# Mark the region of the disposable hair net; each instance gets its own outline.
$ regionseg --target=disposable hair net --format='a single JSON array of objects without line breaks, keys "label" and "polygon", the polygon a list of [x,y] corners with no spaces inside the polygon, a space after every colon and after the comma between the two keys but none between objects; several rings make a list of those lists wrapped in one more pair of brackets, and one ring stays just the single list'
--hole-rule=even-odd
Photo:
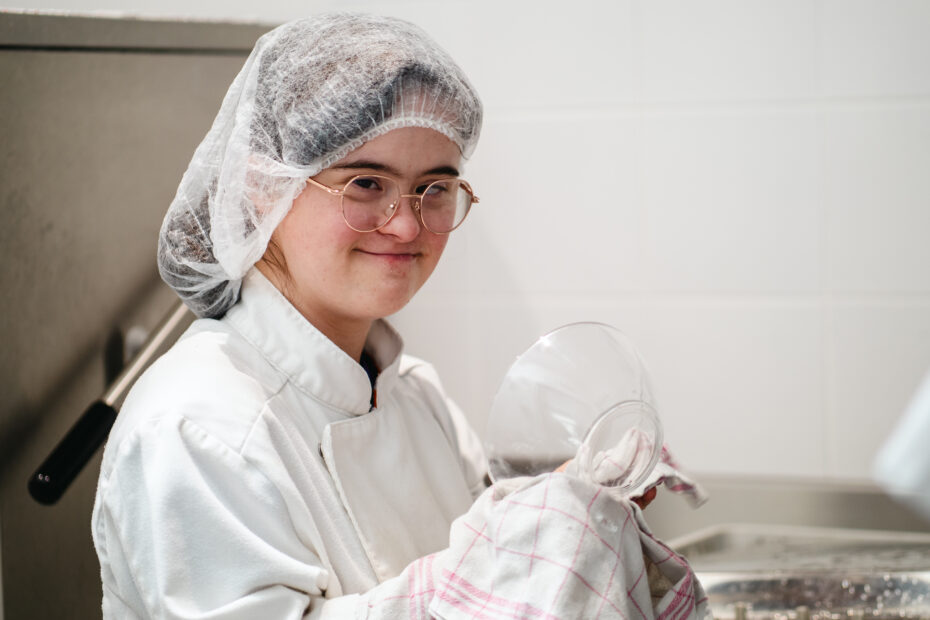
[{"label": "disposable hair net", "polygon": [[310,178],[371,139],[400,127],[423,127],[437,130],[457,144],[465,158],[471,155],[480,133],[482,105],[460,67],[419,28],[399,19],[358,14],[327,14],[286,23],[261,37],[227,93],[211,129],[196,150],[163,223],[159,239],[158,260],[160,275],[198,316],[221,317],[237,300],[242,277],[262,257],[270,237]]}]

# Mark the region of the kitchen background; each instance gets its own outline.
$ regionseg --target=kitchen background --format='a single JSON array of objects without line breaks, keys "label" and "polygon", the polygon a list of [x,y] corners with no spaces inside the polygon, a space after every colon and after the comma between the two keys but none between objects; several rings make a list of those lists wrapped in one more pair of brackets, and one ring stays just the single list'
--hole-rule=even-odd
[{"label": "kitchen background", "polygon": [[[746,490],[763,484],[822,485],[870,493],[870,463],[930,365],[930,2],[915,0],[520,1],[220,2],[28,3],[16,6],[104,14],[107,20],[0,14],[0,110],[4,111],[0,149],[2,334],[7,344],[0,370],[5,403],[0,411],[0,535],[3,567],[1,619],[50,616],[61,608],[97,610],[99,595],[88,527],[97,463],[91,464],[57,507],[38,507],[25,494],[25,480],[79,414],[104,389],[103,350],[114,329],[153,324],[173,301],[154,276],[154,235],[188,160],[255,37],[272,24],[319,10],[358,9],[405,17],[423,26],[459,61],[483,97],[487,110],[482,142],[465,172],[482,201],[450,242],[444,262],[416,300],[395,319],[412,353],[434,361],[449,392],[481,430],[499,380],[512,360],[545,331],[575,320],[606,321],[631,335],[651,367],[669,445],[698,478],[737,480]],[[168,25],[116,19],[115,11],[146,19],[195,18],[198,23]],[[79,60],[76,70],[57,61],[67,51]],[[129,48],[132,63],[121,62],[111,48]],[[76,23],[87,49],[68,39]],[[20,33],[38,33],[34,48]]]}]

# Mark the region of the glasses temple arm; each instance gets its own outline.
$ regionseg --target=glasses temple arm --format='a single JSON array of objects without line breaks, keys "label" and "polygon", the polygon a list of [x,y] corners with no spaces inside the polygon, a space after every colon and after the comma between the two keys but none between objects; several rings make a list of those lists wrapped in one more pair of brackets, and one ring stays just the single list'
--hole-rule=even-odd
[{"label": "glasses temple arm", "polygon": [[310,177],[307,177],[306,181],[334,195],[341,195],[344,193],[343,190],[332,188],[325,185],[321,183]]}]

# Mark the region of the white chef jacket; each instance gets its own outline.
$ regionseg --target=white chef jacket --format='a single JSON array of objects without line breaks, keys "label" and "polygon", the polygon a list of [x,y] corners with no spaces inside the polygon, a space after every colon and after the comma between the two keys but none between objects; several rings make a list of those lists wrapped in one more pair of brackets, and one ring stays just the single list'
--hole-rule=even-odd
[{"label": "white chef jacket", "polygon": [[387,587],[409,562],[447,546],[450,523],[465,511],[483,487],[484,460],[479,442],[459,411],[447,400],[431,365],[403,354],[401,338],[385,321],[375,321],[365,347],[379,367],[374,408],[370,381],[363,368],[306,321],[258,270],[252,269],[243,282],[240,301],[220,320],[201,319],[138,380],[123,406],[106,445],[92,519],[93,538],[101,566],[104,618],[298,618],[306,616],[365,617],[360,592]]}]

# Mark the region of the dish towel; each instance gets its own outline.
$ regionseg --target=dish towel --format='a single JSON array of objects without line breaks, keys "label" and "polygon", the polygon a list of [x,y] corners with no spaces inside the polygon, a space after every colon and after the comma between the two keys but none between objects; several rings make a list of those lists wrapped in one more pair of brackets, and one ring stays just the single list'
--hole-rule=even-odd
[{"label": "dish towel", "polygon": [[[411,563],[399,578],[403,592],[377,588],[366,596],[367,618],[437,618],[441,620],[478,619],[499,620],[568,619],[681,620],[705,617],[708,598],[686,561],[653,536],[639,507],[607,487],[591,484],[565,472],[500,481],[481,495],[467,513],[452,523],[449,548]],[[644,493],[659,483],[687,496],[692,503],[700,503],[705,497],[699,486],[682,474],[665,448],[658,467],[640,488]]]},{"label": "dish towel", "polygon": [[631,493],[631,497],[642,497],[645,493],[661,484],[665,486],[670,491],[684,496],[692,508],[697,508],[707,501],[708,496],[704,489],[697,482],[684,472],[668,449],[667,445],[663,445],[659,460],[647,479]]}]

